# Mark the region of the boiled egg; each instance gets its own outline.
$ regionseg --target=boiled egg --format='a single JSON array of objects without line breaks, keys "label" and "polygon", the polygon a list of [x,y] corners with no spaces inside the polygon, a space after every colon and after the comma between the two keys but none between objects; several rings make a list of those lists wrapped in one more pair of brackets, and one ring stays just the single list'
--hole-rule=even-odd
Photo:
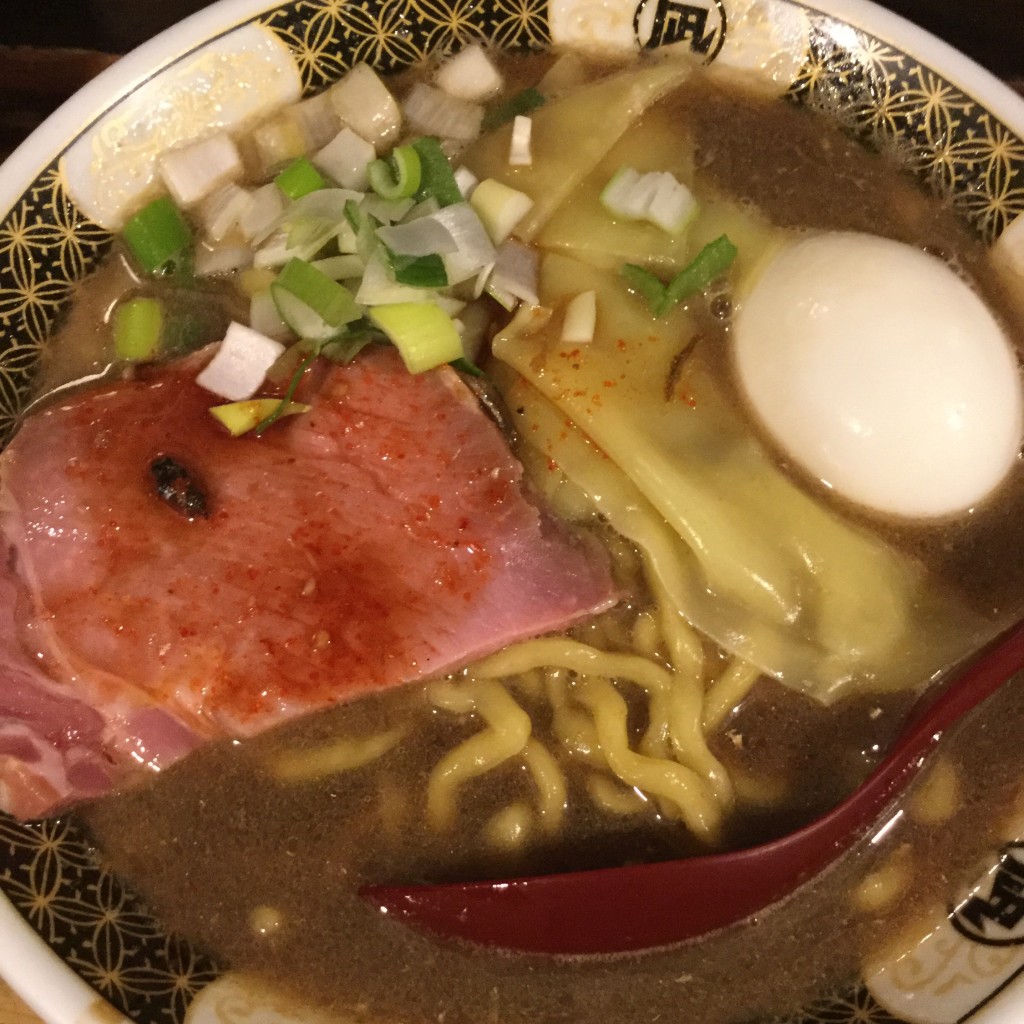
[{"label": "boiled egg", "polygon": [[940,517],[970,509],[992,492],[1006,476],[1022,445],[1022,392],[1015,352],[998,320],[974,290],[943,261],[911,245],[862,233],[834,232],[788,241],[767,258],[738,302],[732,342],[737,378],[757,420],[796,463],[841,495],[872,510],[908,517]]}]

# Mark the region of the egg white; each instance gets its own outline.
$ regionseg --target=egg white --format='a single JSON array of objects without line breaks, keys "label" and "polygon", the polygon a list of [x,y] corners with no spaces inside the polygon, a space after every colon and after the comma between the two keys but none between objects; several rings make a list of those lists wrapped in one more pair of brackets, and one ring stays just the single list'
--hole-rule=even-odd
[{"label": "egg white", "polygon": [[910,245],[866,234],[835,231],[787,242],[767,260],[739,304],[733,328],[733,354],[740,384],[754,412],[771,436],[807,471],[849,499],[876,511],[909,517],[939,517],[965,511],[985,499],[1007,475],[1021,447],[1024,403],[1015,352],[998,320],[974,290],[944,262]]}]

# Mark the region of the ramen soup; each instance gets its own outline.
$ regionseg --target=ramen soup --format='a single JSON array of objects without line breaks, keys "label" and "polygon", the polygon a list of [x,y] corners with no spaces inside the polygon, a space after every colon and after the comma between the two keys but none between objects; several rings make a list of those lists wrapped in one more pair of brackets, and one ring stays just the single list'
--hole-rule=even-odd
[{"label": "ramen soup", "polygon": [[[102,855],[169,926],[227,965],[348,1021],[644,1021],[696,1015],[705,1024],[781,1013],[849,983],[869,961],[890,955],[901,923],[944,906],[949,879],[971,880],[981,857],[1010,836],[1019,795],[1016,738],[1024,687],[1012,682],[942,747],[884,843],[864,844],[816,883],[762,916],[685,947],[610,959],[508,955],[432,940],[383,917],[356,895],[363,883],[462,880],[615,865],[748,845],[787,832],[840,801],[879,761],[920,691],[1016,619],[1024,608],[1017,316],[1013,291],[969,229],[899,170],[899,153],[870,153],[812,113],[663,60],[599,69],[572,55],[491,59],[474,51],[473,60],[389,79],[385,105],[361,122],[340,90],[274,117],[237,143],[249,176],[183,201],[195,248],[141,252],[131,234],[88,283],[46,355],[41,394],[111,365],[104,383],[41,402],[5,456],[8,488],[30,475],[18,453],[50,419],[74,435],[83,403],[159,384],[158,398],[184,388],[242,464],[363,388],[367,365],[398,380],[399,357],[418,371],[419,347],[388,309],[440,309],[442,344],[414,379],[462,389],[445,363],[456,360],[525,468],[527,492],[566,547],[585,560],[593,594],[567,630],[465,648],[470,663],[439,679],[408,666],[387,679],[314,714],[258,715],[171,696],[165,678],[155,691],[205,740],[166,772],[121,774],[116,791],[79,807]],[[249,389],[191,383],[233,320],[279,342]],[[187,466],[157,484],[181,523],[201,519]],[[63,592],[53,628],[89,621],[78,594]],[[341,622],[309,637],[309,663],[346,632]],[[475,612],[447,602],[440,634]],[[970,424],[960,430],[934,408],[952,401]],[[222,617],[213,579],[198,613]],[[275,213],[252,227],[269,181]],[[402,474],[406,452],[390,448],[387,472]],[[277,495],[261,519],[292,514]],[[191,173],[164,171],[186,195]],[[358,135],[354,159],[338,135]],[[372,606],[385,631],[391,609]]]}]

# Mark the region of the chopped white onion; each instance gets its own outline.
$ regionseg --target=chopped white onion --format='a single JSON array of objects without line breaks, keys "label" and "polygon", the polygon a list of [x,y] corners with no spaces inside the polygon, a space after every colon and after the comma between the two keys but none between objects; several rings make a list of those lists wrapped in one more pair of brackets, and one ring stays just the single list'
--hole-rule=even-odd
[{"label": "chopped white onion", "polygon": [[364,62],[354,66],[328,93],[335,110],[342,123],[379,149],[390,147],[397,139],[401,129],[402,115],[397,102],[377,73]]},{"label": "chopped white onion", "polygon": [[358,278],[362,276],[364,268],[363,260],[357,255],[350,254],[335,255],[312,261],[311,265],[333,280],[339,281]]},{"label": "chopped white onion", "polygon": [[376,151],[373,145],[348,127],[344,127],[332,140],[313,157],[313,163],[339,185],[345,188],[364,191],[368,188],[368,165],[376,158]]},{"label": "chopped white onion", "polygon": [[246,149],[247,159],[257,177],[266,178],[291,161],[307,153],[310,146],[305,130],[292,117],[279,113],[255,127],[243,142]]},{"label": "chopped white onion", "polygon": [[435,216],[451,233],[457,244],[457,251],[443,257],[449,283],[454,285],[479,275],[484,269],[490,267],[497,258],[497,253],[486,229],[475,210],[468,203],[456,203],[441,209]]},{"label": "chopped white onion", "polygon": [[277,231],[272,234],[264,241],[263,245],[254,251],[254,266],[261,268],[274,268],[283,266],[295,254],[289,245],[287,231]]},{"label": "chopped white onion", "polygon": [[236,322],[232,322],[212,359],[197,376],[197,383],[204,388],[230,401],[238,401],[252,397],[263,383],[268,369],[284,351],[284,345],[250,328]]},{"label": "chopped white onion", "polygon": [[407,223],[383,226],[377,229],[376,235],[391,251],[399,255],[419,257],[435,253],[440,255],[455,252],[459,247],[449,230],[438,222],[436,214],[419,218]]},{"label": "chopped white onion", "polygon": [[476,175],[462,164],[454,172],[454,178],[457,186],[463,197],[468,200],[479,181]]},{"label": "chopped white onion", "polygon": [[614,215],[636,220],[646,220],[671,234],[678,234],[690,223],[697,211],[697,201],[689,189],[668,172],[650,172],[642,174],[633,168],[623,167],[613,175],[601,194],[601,203]]},{"label": "chopped white onion", "polygon": [[510,293],[494,286],[488,279],[485,290],[488,295],[508,312],[513,312],[519,303],[518,299]]},{"label": "chopped white onion", "polygon": [[484,109],[482,105],[453,97],[435,87],[422,83],[416,83],[405,98],[404,105],[405,114],[414,130],[424,134],[431,134],[463,142],[475,139],[480,132]]},{"label": "chopped white onion", "polygon": [[207,277],[246,269],[253,264],[253,250],[247,245],[233,245],[212,247],[201,243],[195,250],[194,269],[197,277]]},{"label": "chopped white onion", "polygon": [[530,166],[532,162],[531,140],[532,136],[532,120],[529,116],[518,115],[514,118],[511,136],[508,163],[512,166]]},{"label": "chopped white onion", "polygon": [[539,275],[537,253],[533,248],[513,240],[508,240],[497,249],[497,258],[489,282],[489,288],[523,301],[531,305],[538,305],[538,281]]},{"label": "chopped white onion", "polygon": [[502,76],[483,48],[478,44],[471,44],[444,62],[438,70],[435,80],[438,87],[448,94],[460,99],[472,101],[482,101],[496,96],[501,90],[503,83]]},{"label": "chopped white onion", "polygon": [[295,335],[281,317],[269,287],[253,294],[250,300],[249,324],[252,329],[274,340],[281,342],[288,342],[295,339]]},{"label": "chopped white onion", "polygon": [[516,226],[533,207],[533,200],[526,194],[514,189],[495,179],[488,178],[480,182],[473,192],[469,202],[480,218],[493,243],[498,246],[510,235]]},{"label": "chopped white onion", "polygon": [[308,260],[334,238],[338,238],[340,248],[345,251],[345,245],[354,246],[354,237],[345,215],[346,203],[351,200],[359,201],[362,197],[361,193],[345,189],[321,189],[310,193],[287,205],[279,216],[254,238],[255,242],[266,241],[255,253],[255,265],[265,267],[280,266],[293,256]]},{"label": "chopped white onion", "polygon": [[660,175],[657,187],[648,206],[647,219],[666,232],[673,235],[681,233],[696,215],[698,207],[697,201],[692,192],[667,171]]},{"label": "chopped white onion", "polygon": [[158,163],[160,175],[171,196],[180,207],[188,207],[197,203],[226,181],[237,179],[243,172],[241,157],[235,144],[225,131],[214,135],[187,146],[167,151],[160,156]]},{"label": "chopped white onion", "polygon": [[200,223],[203,227],[206,235],[210,240],[220,242],[238,226],[242,217],[248,213],[254,202],[252,195],[249,191],[233,183],[228,183],[209,195],[200,205],[198,213]]},{"label": "chopped white onion", "polygon": [[311,192],[288,204],[272,227],[273,229],[293,227],[300,224],[314,222],[332,228],[345,219],[346,207],[349,201],[361,202],[363,198],[362,193],[347,188],[327,188]]},{"label": "chopped white onion", "polygon": [[643,175],[632,167],[623,167],[616,172],[602,191],[600,198],[603,205],[614,215],[636,220],[645,219],[649,204],[658,185],[658,174],[654,173]]},{"label": "chopped white onion", "polygon": [[402,220],[402,223],[409,223],[419,218],[429,216],[435,213],[440,209],[440,205],[437,199],[431,195],[426,198],[412,207]]},{"label": "chopped white onion", "polygon": [[398,222],[404,219],[415,205],[415,201],[411,198],[405,198],[390,200],[382,198],[373,194],[367,194],[362,202],[362,209],[381,222],[389,224]]},{"label": "chopped white onion", "polygon": [[328,94],[322,92],[286,108],[283,113],[294,121],[306,137],[309,150],[314,150],[323,146],[337,134],[341,126],[340,120]]},{"label": "chopped white onion", "polygon": [[257,189],[251,193],[252,205],[239,217],[239,226],[244,237],[249,240],[261,240],[267,236],[284,210],[284,197],[275,183],[272,182]]},{"label": "chopped white onion", "polygon": [[566,306],[563,321],[561,341],[565,343],[580,344],[592,343],[596,326],[596,292],[592,290],[577,294]]},{"label": "chopped white onion", "polygon": [[455,317],[461,313],[466,306],[466,302],[447,295],[440,294],[435,297],[433,302],[450,317]]}]

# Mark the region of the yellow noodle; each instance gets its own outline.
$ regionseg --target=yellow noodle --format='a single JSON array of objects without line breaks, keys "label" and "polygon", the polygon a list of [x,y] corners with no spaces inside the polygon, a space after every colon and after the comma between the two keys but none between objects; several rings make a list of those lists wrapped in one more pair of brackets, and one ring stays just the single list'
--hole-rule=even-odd
[{"label": "yellow noodle", "polygon": [[591,710],[603,754],[613,772],[629,786],[635,786],[644,792],[664,799],[675,807],[690,830],[701,839],[712,843],[718,836],[721,825],[721,810],[710,787],[696,772],[673,761],[653,758],[634,752],[628,745],[628,709],[625,701],[609,680],[592,677],[580,681],[578,687],[580,700]]},{"label": "yellow noodle", "polygon": [[632,647],[644,655],[652,658],[658,655],[662,640],[662,634],[659,627],[658,617],[649,612],[641,612],[634,620],[631,637]]},{"label": "yellow noodle", "polygon": [[592,719],[569,704],[568,689],[563,670],[555,669],[546,673],[546,691],[552,714],[552,732],[561,745],[570,755],[597,766],[603,765]]},{"label": "yellow noodle", "polygon": [[586,781],[587,791],[595,805],[607,813],[619,816],[624,816],[643,812],[650,806],[646,797],[633,788],[627,788],[617,780],[591,772]]},{"label": "yellow noodle", "polygon": [[429,684],[427,688],[427,696],[431,703],[440,708],[458,714],[470,714],[476,709],[476,692],[471,682],[455,683],[449,680],[443,680]]},{"label": "yellow noodle", "polygon": [[705,732],[710,733],[714,732],[745,697],[761,674],[756,667],[740,658],[736,657],[731,662],[729,666],[709,687],[704,700],[703,725]]},{"label": "yellow noodle", "polygon": [[634,539],[644,552],[648,583],[657,604],[664,641],[670,661],[678,672],[685,672],[698,679],[703,673],[704,653],[701,639],[682,614],[685,599],[683,582],[687,570],[667,528],[653,516],[631,508],[630,513]]},{"label": "yellow noodle", "polygon": [[668,755],[670,713],[674,683],[672,673],[657,663],[637,655],[604,651],[565,637],[549,637],[523,643],[492,656],[470,667],[470,673],[477,678],[509,677],[542,666],[565,668],[582,676],[594,674],[628,680],[642,687],[649,695],[649,724],[641,744],[643,753],[654,758]]},{"label": "yellow noodle", "polygon": [[427,818],[435,829],[448,828],[455,819],[457,790],[466,781],[486,773],[522,751],[530,738],[532,726],[530,718],[506,690],[496,682],[485,680],[462,686],[443,684],[431,688],[431,700],[439,697],[450,710],[473,711],[484,721],[486,728],[468,739],[446,754],[430,773],[427,789]]},{"label": "yellow noodle", "polygon": [[537,668],[560,667],[581,675],[598,674],[631,680],[650,691],[671,689],[673,676],[663,667],[645,658],[635,655],[602,651],[565,637],[547,637],[518,644],[472,665],[467,672],[476,679],[493,679],[513,676]]},{"label": "yellow noodle", "polygon": [[533,699],[542,698],[544,691],[544,673],[539,669],[534,671],[525,673],[511,681],[514,685],[517,691]]},{"label": "yellow noodle", "polygon": [[674,753],[680,762],[709,780],[720,802],[728,807],[732,801],[732,790],[726,770],[710,752],[701,726],[702,696],[699,679],[672,672],[650,660],[636,655],[601,651],[567,638],[546,638],[527,642],[490,657],[472,667],[471,672],[476,676],[512,676],[542,664],[564,668],[584,677],[590,674],[628,680],[642,687],[649,696],[649,725],[640,744],[640,752],[648,758],[663,759]]},{"label": "yellow noodle", "polygon": [[519,848],[529,839],[532,825],[532,814],[530,809],[524,802],[515,802],[498,811],[490,820],[485,827],[484,833],[489,844],[500,849],[509,850]]},{"label": "yellow noodle", "polygon": [[563,822],[567,805],[567,787],[564,773],[556,760],[543,744],[531,738],[524,749],[522,757],[538,791],[540,820],[545,831],[555,832]]},{"label": "yellow noodle", "polygon": [[287,751],[273,758],[268,766],[277,779],[284,782],[302,782],[317,779],[335,773],[357,769],[369,764],[384,755],[403,739],[407,731],[405,727],[363,738],[355,739],[340,739],[315,749]]},{"label": "yellow noodle", "polygon": [[703,700],[704,696],[702,683],[699,679],[677,675],[675,687],[672,694],[669,731],[676,760],[695,771],[708,782],[716,798],[723,807],[730,808],[734,802],[734,790],[728,771],[710,750],[702,723]]}]

